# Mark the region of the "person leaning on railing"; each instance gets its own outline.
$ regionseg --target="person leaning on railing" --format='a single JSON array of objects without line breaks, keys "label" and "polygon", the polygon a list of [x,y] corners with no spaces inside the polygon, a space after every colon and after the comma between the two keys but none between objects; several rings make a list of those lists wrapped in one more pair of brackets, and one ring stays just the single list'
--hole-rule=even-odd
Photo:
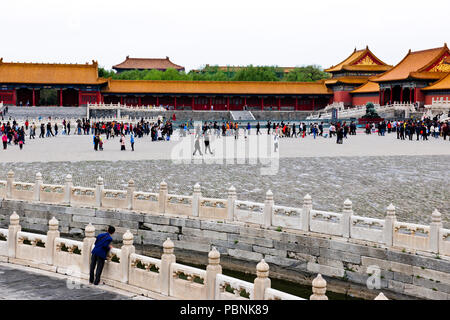
[{"label": "person leaning on railing", "polygon": [[[90,273],[89,284],[99,285],[101,275],[106,257],[109,251],[112,247],[111,244],[112,240],[112,236],[115,231],[115,227],[109,226],[107,232],[98,235],[95,242],[95,246],[92,252],[90,268]],[[95,281],[94,278],[94,270],[95,272]]]}]

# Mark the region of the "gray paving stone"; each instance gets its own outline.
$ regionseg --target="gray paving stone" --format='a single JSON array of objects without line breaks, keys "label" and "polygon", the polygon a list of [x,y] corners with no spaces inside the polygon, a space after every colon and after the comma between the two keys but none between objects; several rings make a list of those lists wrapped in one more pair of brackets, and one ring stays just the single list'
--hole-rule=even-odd
[{"label": "gray paving stone", "polygon": [[0,266],[0,272],[2,276],[0,278],[0,300],[4,299],[13,300],[128,300],[129,297],[120,295],[115,293],[102,290],[98,287],[84,285],[73,283],[73,286],[69,288],[67,284],[67,280],[50,277],[32,272],[29,272],[8,267]]}]

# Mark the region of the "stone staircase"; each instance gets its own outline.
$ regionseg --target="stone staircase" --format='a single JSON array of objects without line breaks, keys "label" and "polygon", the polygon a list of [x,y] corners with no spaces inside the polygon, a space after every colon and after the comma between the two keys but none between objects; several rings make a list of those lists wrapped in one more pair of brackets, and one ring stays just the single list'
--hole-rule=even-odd
[{"label": "stone staircase", "polygon": [[233,120],[243,120],[241,121],[255,120],[255,118],[251,112],[249,111],[230,111],[231,115]]}]

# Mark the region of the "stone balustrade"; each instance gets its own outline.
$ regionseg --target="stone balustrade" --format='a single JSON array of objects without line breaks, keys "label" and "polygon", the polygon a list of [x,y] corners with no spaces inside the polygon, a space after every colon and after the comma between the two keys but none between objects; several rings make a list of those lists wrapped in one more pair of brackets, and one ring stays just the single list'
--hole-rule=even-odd
[{"label": "stone balustrade", "polygon": [[136,111],[166,111],[166,108],[165,108],[161,106],[147,105],[143,105],[137,106],[123,104],[119,103],[115,104],[109,103],[111,104],[99,103],[88,103],[88,106],[87,104],[88,109],[112,109],[116,110],[118,109]]},{"label": "stone balustrade", "polygon": [[450,101],[449,97],[433,97],[432,100],[432,106],[435,105],[437,106],[446,105],[450,107]]},{"label": "stone balustrade", "polygon": [[[404,111],[408,114],[415,111],[415,108],[413,104],[409,102],[399,103],[401,102],[393,102],[395,103],[382,106],[378,104],[374,104],[375,110],[380,113],[398,110],[399,111]],[[338,115],[337,115],[339,119],[356,118],[362,117],[366,112],[366,105],[356,106],[346,109],[340,107],[336,107],[338,110]],[[333,107],[330,105],[329,107],[307,117],[308,120],[319,119],[319,114],[321,119],[332,119],[332,111],[329,110]]]},{"label": "stone balustrade", "polygon": [[[166,298],[196,300],[305,300],[305,299],[271,288],[271,283],[269,277],[269,265],[262,259],[256,267],[256,278],[253,283],[223,275],[220,263],[220,253],[213,247],[208,256],[208,265],[206,270],[192,267],[176,263],[176,258],[173,252],[175,246],[169,238],[163,244],[164,251],[160,259],[153,258],[136,254],[133,244],[133,235],[128,231],[122,236],[123,244],[121,248],[112,248],[107,256],[102,275],[102,281],[108,285],[132,292],[153,297],[152,293],[158,294],[161,299]],[[77,277],[81,280],[89,279],[89,268],[91,253],[95,240],[95,228],[90,224],[85,227],[85,238],[81,241],[76,241],[59,237],[58,222],[55,218],[50,219],[47,235],[22,232],[18,215],[14,212],[10,217],[10,224],[8,229],[0,229],[0,261],[15,264],[25,265],[45,270]],[[310,300],[327,300],[326,293],[326,282],[319,273],[313,284],[313,294]]]},{"label": "stone balustrade", "polygon": [[284,228],[365,241],[369,244],[376,244],[403,249],[414,252],[450,256],[450,229],[443,229],[441,215],[436,209],[431,216],[433,220],[430,226],[396,221],[395,208],[392,204],[387,209],[385,219],[377,219],[355,215],[352,209],[352,202],[348,199],[344,202],[342,212],[331,212],[312,209],[312,198],[306,194],[302,208],[287,207],[274,204],[273,195],[270,189],[266,194],[265,203],[237,200],[235,187],[228,189],[228,199],[208,198],[202,196],[200,184],[195,184],[192,195],[177,195],[168,193],[167,183],[161,181],[159,193],[153,193],[136,191],[133,180],[129,180],[127,190],[112,190],[104,188],[103,178],[99,177],[95,188],[73,186],[71,175],[66,176],[65,185],[54,185],[44,184],[41,173],[36,173],[36,183],[24,183],[14,181],[14,173],[10,170],[6,181],[0,181],[0,195],[9,200],[22,200],[74,206],[121,209],[139,211],[143,213],[210,219],[230,223],[245,223],[256,224],[263,228]]}]

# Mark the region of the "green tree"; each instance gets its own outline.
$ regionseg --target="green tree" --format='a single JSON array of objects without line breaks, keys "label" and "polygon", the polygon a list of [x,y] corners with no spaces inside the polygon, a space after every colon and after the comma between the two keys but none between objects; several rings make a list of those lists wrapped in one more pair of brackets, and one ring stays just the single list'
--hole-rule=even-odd
[{"label": "green tree", "polygon": [[276,76],[276,67],[260,66],[255,66],[251,65],[237,71],[231,80],[236,81],[277,81],[281,80]]},{"label": "green tree", "polygon": [[316,80],[326,79],[330,77],[329,73],[324,72],[320,66],[314,65],[310,65],[308,66],[298,67],[294,69],[285,75],[283,79],[285,81],[311,82],[318,81]]},{"label": "green tree", "polygon": [[100,77],[107,78],[111,77],[112,78],[116,73],[112,70],[107,70],[104,68],[103,67],[99,67],[98,70],[98,76]]}]

